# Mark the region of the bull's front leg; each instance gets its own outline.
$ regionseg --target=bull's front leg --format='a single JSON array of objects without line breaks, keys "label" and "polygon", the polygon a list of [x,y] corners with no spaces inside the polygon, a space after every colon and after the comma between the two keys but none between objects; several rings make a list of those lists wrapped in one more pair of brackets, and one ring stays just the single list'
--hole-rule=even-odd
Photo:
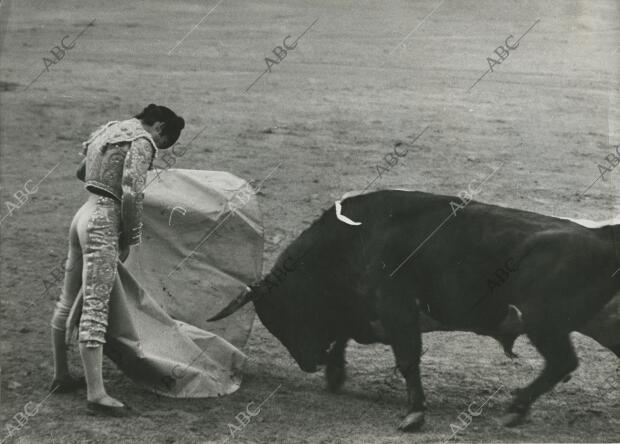
[{"label": "bull's front leg", "polygon": [[347,345],[348,339],[338,339],[329,350],[327,358],[327,365],[325,370],[325,374],[327,383],[327,389],[331,392],[335,393],[341,388],[346,378],[346,372],[345,367],[346,363],[345,356],[345,350]]},{"label": "bull's front leg", "polygon": [[397,367],[405,379],[407,387],[407,401],[408,409],[406,417],[402,420],[398,427],[401,431],[417,431],[423,425],[425,418],[424,411],[426,410],[425,399],[420,376],[420,362],[422,346],[421,333],[419,326],[419,310],[415,301],[399,299],[398,301],[393,300],[385,300],[383,297],[380,312],[380,320],[388,336],[395,358]]},{"label": "bull's front leg", "polygon": [[[396,359],[396,363],[399,370],[405,379],[407,386],[407,400],[408,410],[407,415],[401,422],[398,427],[402,431],[416,431],[423,425],[425,418],[424,411],[426,410],[425,399],[421,382],[420,371],[421,340],[419,330],[415,339],[416,334],[412,332],[413,340],[409,337],[408,344],[396,342],[391,345]],[[409,336],[409,332],[403,334]]]}]

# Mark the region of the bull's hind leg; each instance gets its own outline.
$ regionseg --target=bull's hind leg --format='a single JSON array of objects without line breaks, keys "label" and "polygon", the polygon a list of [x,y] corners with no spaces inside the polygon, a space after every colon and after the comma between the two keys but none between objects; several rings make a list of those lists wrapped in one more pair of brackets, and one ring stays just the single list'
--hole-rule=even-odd
[{"label": "bull's hind leg", "polygon": [[346,372],[345,367],[346,363],[345,356],[345,352],[348,340],[349,339],[338,339],[329,350],[327,358],[327,365],[325,370],[325,374],[327,383],[327,389],[331,392],[335,393],[341,388],[346,378]]},{"label": "bull's hind leg", "polygon": [[547,331],[543,333],[527,334],[531,341],[545,359],[545,365],[540,375],[530,384],[524,388],[517,390],[507,414],[503,420],[505,426],[516,426],[524,421],[531,406],[540,396],[549,391],[558,383],[571,374],[578,366],[578,360],[570,340],[569,333],[556,333]]},{"label": "bull's hind leg", "polygon": [[408,399],[407,397],[408,410],[407,415],[398,427],[401,431],[416,431],[424,424],[425,399],[420,376],[420,362],[422,345],[421,334],[419,326],[419,310],[415,301],[405,299],[386,301],[383,297],[379,313],[380,320],[384,328],[393,351],[398,369],[406,380]]}]

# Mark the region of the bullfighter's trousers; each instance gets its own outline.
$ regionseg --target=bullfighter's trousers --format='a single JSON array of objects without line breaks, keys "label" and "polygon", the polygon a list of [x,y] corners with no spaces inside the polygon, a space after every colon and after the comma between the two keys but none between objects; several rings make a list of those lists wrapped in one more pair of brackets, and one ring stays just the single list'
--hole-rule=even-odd
[{"label": "bullfighter's trousers", "polygon": [[88,200],[78,211],[72,220],[69,236],[69,247],[62,292],[54,312],[51,324],[52,328],[64,331],[71,308],[81,288],[83,292],[83,304],[79,327],[79,341],[89,347],[96,347],[104,344],[108,321],[108,308],[110,296],[116,275],[118,255],[120,224],[121,219],[120,202],[113,198],[91,194]]}]

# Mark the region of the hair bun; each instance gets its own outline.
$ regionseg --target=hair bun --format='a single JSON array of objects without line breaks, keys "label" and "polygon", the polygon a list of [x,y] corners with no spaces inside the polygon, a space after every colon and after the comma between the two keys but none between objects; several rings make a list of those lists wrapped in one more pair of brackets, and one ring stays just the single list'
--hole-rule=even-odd
[{"label": "hair bun", "polygon": [[170,109],[164,106],[159,106],[155,104],[151,103],[140,113],[134,116],[145,124],[152,125],[156,122],[164,122],[163,131],[164,133],[173,144],[178,139],[181,130],[185,127],[185,123],[184,119],[177,115]]},{"label": "hair bun", "polygon": [[150,104],[145,108],[144,112],[148,115],[158,118],[160,117],[160,112],[159,108],[160,107],[155,104]]}]

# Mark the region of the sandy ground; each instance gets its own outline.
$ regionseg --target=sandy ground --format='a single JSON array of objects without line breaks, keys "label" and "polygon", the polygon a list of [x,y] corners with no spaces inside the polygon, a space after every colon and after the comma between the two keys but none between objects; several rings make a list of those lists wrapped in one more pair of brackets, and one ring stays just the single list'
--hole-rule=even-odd
[{"label": "sandy ground", "polygon": [[[25,0],[2,5],[2,25],[8,24],[0,55],[2,241],[1,246],[0,439],[29,401],[41,405],[9,442],[232,442],[228,427],[249,402],[263,403],[260,413],[234,439],[240,442],[445,442],[461,411],[494,395],[470,425],[450,441],[620,442],[619,394],[604,381],[616,372],[619,360],[592,340],[573,335],[582,362],[573,379],[536,403],[530,422],[515,430],[501,427],[498,421],[513,389],[531,381],[542,360],[522,337],[514,349],[522,358],[511,362],[493,340],[462,333],[433,333],[424,336],[423,379],[430,409],[422,432],[410,436],[399,433],[395,427],[405,408],[405,389],[387,346],[352,346],[349,350],[349,380],[340,396],[326,393],[322,375],[301,373],[283,347],[257,321],[247,349],[250,359],[242,389],[225,399],[167,400],[138,389],[108,361],[104,372],[110,391],[144,413],[133,420],[97,419],[84,415],[84,394],[44,397],[52,374],[48,324],[59,289],[42,296],[44,277],[64,258],[69,222],[86,195],[74,177],[80,143],[99,124],[134,114],[148,103],[166,104],[186,118],[188,124],[180,142],[194,141],[175,167],[226,170],[248,179],[262,179],[277,163],[283,163],[259,195],[267,236],[266,267],[270,267],[280,250],[343,192],[363,188],[377,176],[376,169],[397,142],[409,143],[428,126],[404,158],[372,184],[372,188],[401,187],[454,195],[502,164],[477,199],[544,213],[603,220],[617,214],[617,171],[612,171],[583,194],[620,140],[618,102],[620,6],[616,0],[484,1],[257,1],[59,1]],[[318,18],[293,51],[246,92],[249,85],[266,69],[264,58],[290,34],[294,40]],[[468,88],[489,68],[486,58],[512,34],[512,43],[533,25],[514,51],[468,92]],[[67,35],[66,44],[94,20],[63,59],[45,71],[43,57]],[[25,203],[9,215],[6,202],[16,203],[15,193],[45,178]],[[71,363],[80,369],[76,352]]]}]

